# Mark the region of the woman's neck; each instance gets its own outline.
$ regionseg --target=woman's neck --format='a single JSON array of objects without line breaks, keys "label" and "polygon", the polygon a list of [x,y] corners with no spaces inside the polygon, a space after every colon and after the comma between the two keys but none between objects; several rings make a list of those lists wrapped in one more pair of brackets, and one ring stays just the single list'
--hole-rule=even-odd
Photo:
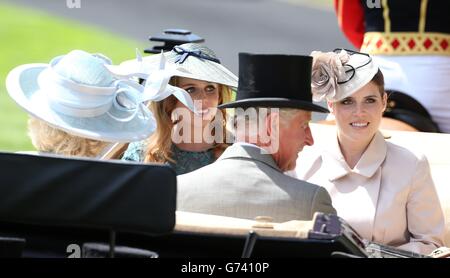
[{"label": "woman's neck", "polygon": [[373,137],[372,136],[369,140],[361,141],[356,141],[344,136],[339,133],[338,134],[338,140],[340,148],[345,160],[350,168],[353,169],[357,164],[366,150],[370,143]]}]

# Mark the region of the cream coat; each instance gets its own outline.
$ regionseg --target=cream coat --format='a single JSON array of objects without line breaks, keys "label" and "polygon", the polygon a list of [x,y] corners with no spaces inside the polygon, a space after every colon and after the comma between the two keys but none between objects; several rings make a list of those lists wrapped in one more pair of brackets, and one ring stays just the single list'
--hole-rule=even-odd
[{"label": "cream coat", "polygon": [[298,158],[295,175],[300,179],[325,187],[331,196],[333,204],[339,216],[343,218],[365,238],[383,244],[389,245],[416,252],[427,254],[436,248],[443,245],[444,231],[444,217],[430,172],[430,168],[427,160],[423,155],[415,154],[405,148],[385,141],[381,133],[377,133],[358,163],[354,168],[350,169],[343,157],[336,136],[324,150],[318,150],[313,147],[305,149]]}]

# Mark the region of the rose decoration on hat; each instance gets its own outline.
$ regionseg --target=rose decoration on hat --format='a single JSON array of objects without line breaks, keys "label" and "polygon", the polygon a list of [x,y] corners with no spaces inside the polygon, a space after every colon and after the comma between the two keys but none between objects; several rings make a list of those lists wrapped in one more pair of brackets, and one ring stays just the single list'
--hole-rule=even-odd
[{"label": "rose decoration on hat", "polygon": [[321,101],[327,98],[334,98],[338,84],[338,80],[345,78],[346,74],[345,64],[349,61],[350,57],[346,51],[342,50],[340,53],[329,52],[325,53],[318,51],[314,51],[310,54],[313,58],[312,75],[311,83],[313,98],[314,101]]}]

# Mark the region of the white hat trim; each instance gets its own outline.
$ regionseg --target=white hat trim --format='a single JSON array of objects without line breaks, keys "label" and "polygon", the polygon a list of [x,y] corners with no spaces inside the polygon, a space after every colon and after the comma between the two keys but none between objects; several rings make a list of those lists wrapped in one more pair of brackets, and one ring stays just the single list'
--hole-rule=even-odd
[{"label": "white hat trim", "polygon": [[[169,84],[170,79],[174,76],[189,76],[189,73],[184,69],[175,65],[176,64],[166,63],[165,55],[161,55],[160,60],[159,69],[155,70],[150,74],[146,74],[146,80],[144,89],[139,102],[154,101],[161,101],[172,95],[174,96],[189,109],[195,113],[200,112],[196,108],[192,99],[188,92],[181,88]],[[134,74],[131,70],[127,75],[139,77],[145,75],[137,70]],[[139,63],[139,58],[136,59]]]}]

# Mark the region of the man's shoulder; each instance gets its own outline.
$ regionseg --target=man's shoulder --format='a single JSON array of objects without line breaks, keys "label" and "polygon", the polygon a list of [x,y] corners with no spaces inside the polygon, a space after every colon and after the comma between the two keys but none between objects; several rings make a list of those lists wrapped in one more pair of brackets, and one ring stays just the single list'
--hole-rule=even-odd
[{"label": "man's shoulder", "polygon": [[178,176],[178,183],[183,185],[190,184],[200,185],[201,184],[207,184],[211,185],[216,183],[231,182],[236,181],[237,184],[241,184],[245,181],[251,181],[252,183],[261,182],[277,184],[283,186],[287,186],[295,189],[313,194],[320,188],[320,186],[306,181],[291,177],[280,171],[270,166],[263,162],[249,158],[233,157],[235,158],[222,159],[189,173]]},{"label": "man's shoulder", "polygon": [[239,169],[243,169],[237,165],[240,163],[230,163],[230,161],[224,160],[217,160],[210,164],[197,169],[191,172],[187,173],[177,176],[178,182],[181,183],[189,183],[191,180],[198,184],[198,181],[213,180],[220,180],[222,176],[232,175],[236,175],[235,172]]},{"label": "man's shoulder", "polygon": [[200,168],[194,171],[178,176],[179,180],[201,179],[213,177],[227,176],[232,175],[238,177],[248,169],[252,165],[256,165],[257,161],[250,159],[252,158],[238,157],[232,157],[234,158],[220,159],[210,164]]},{"label": "man's shoulder", "polygon": [[296,186],[300,187],[313,193],[314,192],[315,192],[321,188],[322,188],[321,186],[307,181],[292,177],[285,174],[283,175],[286,177],[286,181]]}]

